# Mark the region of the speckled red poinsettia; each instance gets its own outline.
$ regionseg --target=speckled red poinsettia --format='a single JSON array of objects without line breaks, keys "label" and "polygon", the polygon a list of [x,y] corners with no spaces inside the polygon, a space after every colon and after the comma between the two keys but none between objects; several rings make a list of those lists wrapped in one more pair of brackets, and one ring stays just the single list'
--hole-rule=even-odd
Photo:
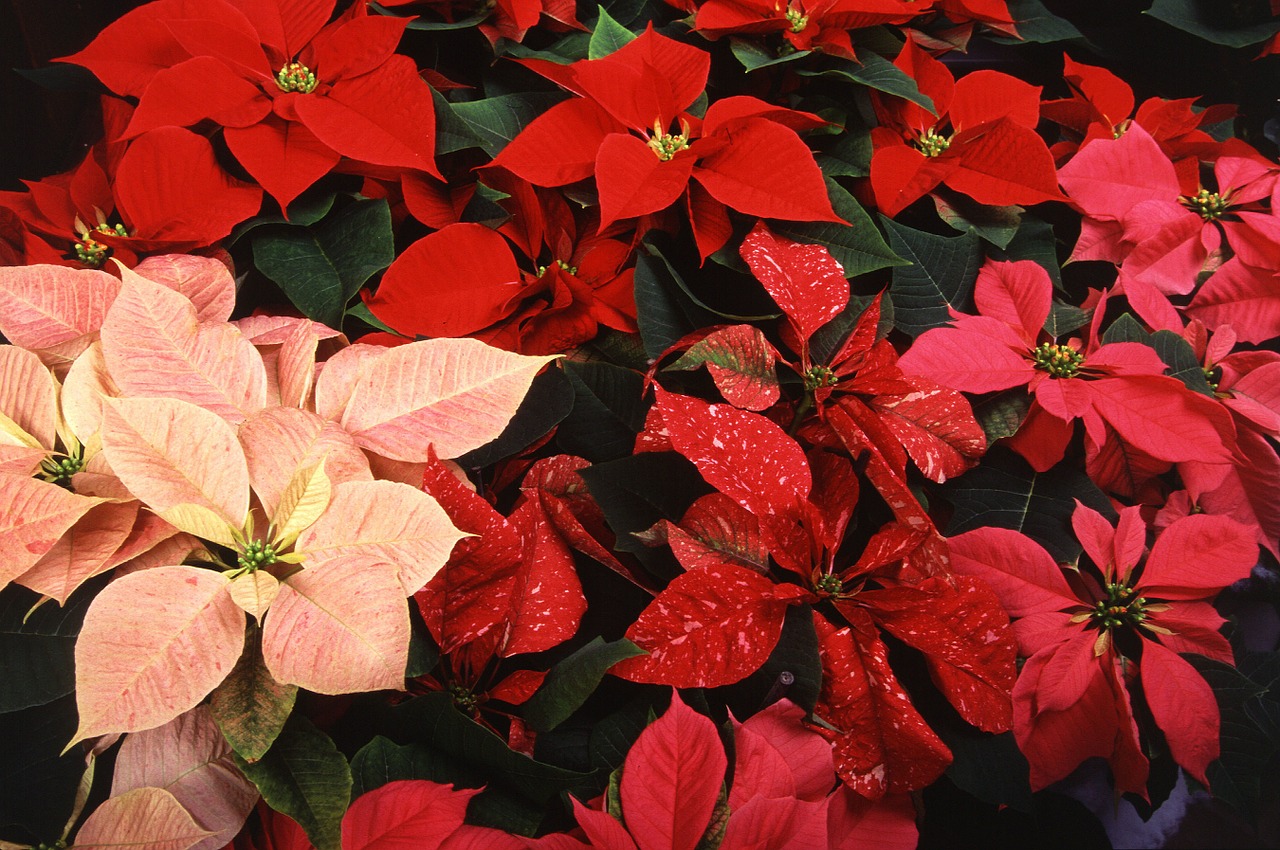
[{"label": "speckled red poinsettia", "polygon": [[62,60],[88,67],[113,93],[138,98],[138,108],[124,134],[129,138],[163,125],[186,127],[208,120],[222,127],[226,143],[243,166],[283,207],[345,157],[363,164],[404,168],[439,176],[434,161],[434,110],[430,88],[420,77],[412,59],[394,53],[408,20],[370,15],[360,2],[329,24],[335,0],[155,0],[119,18],[84,49]]}]

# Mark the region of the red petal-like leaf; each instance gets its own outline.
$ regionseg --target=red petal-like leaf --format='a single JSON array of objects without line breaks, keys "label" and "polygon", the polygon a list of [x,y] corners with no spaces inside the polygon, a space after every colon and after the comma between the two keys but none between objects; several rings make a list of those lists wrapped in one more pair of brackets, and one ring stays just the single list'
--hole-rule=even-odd
[{"label": "red petal-like leaf", "polygon": [[770,407],[779,399],[779,387],[775,367],[777,354],[759,329],[749,325],[733,325],[712,332],[694,344],[678,359],[666,368],[672,370],[691,370],[705,364],[719,391],[730,404],[746,410],[761,411]]},{"label": "red petal-like leaf", "polygon": [[1004,608],[1014,617],[1023,617],[1031,614],[1061,610],[1081,604],[1066,582],[1061,569],[1040,545],[1017,531],[994,527],[983,527],[949,539],[952,571],[980,578],[994,590]]},{"label": "red petal-like leaf", "polygon": [[1153,546],[1140,580],[1143,592],[1161,599],[1202,599],[1215,595],[1217,591],[1249,575],[1259,556],[1255,535],[1245,526],[1226,517],[1198,514],[1179,519],[1163,531]]},{"label": "red petal-like leaf", "polygon": [[1006,118],[985,126],[976,138],[959,138],[953,146],[959,154],[958,166],[946,177],[947,185],[970,196],[979,203],[998,206],[1014,204],[1032,204],[1066,199],[1057,189],[1057,174],[1052,157],[1042,139],[1031,129]]},{"label": "red petal-like leaf", "polygon": [[841,266],[824,246],[799,243],[775,236],[762,221],[757,223],[743,241],[740,252],[754,275],[795,326],[802,342],[806,342],[813,332],[839,314],[848,303],[849,286]]},{"label": "red petal-like leaf", "polygon": [[1059,180],[1073,201],[1093,218],[1120,220],[1136,205],[1147,200],[1175,200],[1180,194],[1179,182],[1173,166],[1157,144],[1142,126],[1134,124],[1116,140],[1100,139],[1085,145],[1060,171]]},{"label": "red petal-like leaf", "polygon": [[828,831],[830,838],[830,850],[914,850],[919,842],[916,808],[907,794],[887,795],[878,802],[873,802],[859,796],[846,786],[840,786],[832,796],[828,808]]},{"label": "red petal-like leaf", "polygon": [[573,65],[574,80],[580,91],[597,102],[625,126],[641,131],[651,130],[656,119],[664,129],[695,101],[706,85],[711,62],[710,54],[701,49],[658,34],[650,26],[633,41],[604,58]]},{"label": "red petal-like leaf", "polygon": [[986,451],[987,441],[984,431],[974,417],[968,401],[955,390],[935,384],[924,378],[910,378],[913,391],[905,395],[879,396],[872,400],[870,406],[879,414],[882,423],[904,447],[922,473],[931,480],[939,483],[961,474],[972,466]]},{"label": "red petal-like leaf", "polygon": [[776,586],[772,581],[746,568],[727,563],[720,566],[709,566],[679,575],[655,599],[628,630],[625,636],[651,654],[622,661],[610,669],[613,674],[634,681],[668,684],[677,687],[714,687],[739,681],[760,667],[779,640],[786,608],[802,591],[794,585]]},{"label": "red petal-like leaf", "polygon": [[623,814],[629,831],[643,850],[695,850],[706,831],[724,780],[727,760],[714,723],[685,705],[677,693],[673,693],[671,705],[661,717],[642,732],[628,753],[623,769],[620,793]]},{"label": "red petal-like leaf", "polygon": [[[1178,379],[1152,375],[1133,375],[1086,382],[1088,396],[1094,410],[1127,441],[1153,457],[1168,461],[1226,461],[1229,456],[1229,447],[1234,441],[1234,427],[1224,407],[1211,398],[1189,391]],[[1071,381],[1045,381],[1040,387],[1050,383],[1065,384]],[[1153,410],[1161,411],[1158,417],[1150,415]]]},{"label": "red petal-like leaf", "polygon": [[462,825],[468,803],[480,790],[454,790],[452,786],[424,780],[400,780],[390,782],[364,794],[353,800],[342,821],[342,847],[346,850],[437,850],[452,832]]},{"label": "red petal-like leaf", "polygon": [[679,524],[665,522],[667,541],[680,563],[687,570],[727,563],[735,563],[761,573],[767,573],[769,553],[761,539],[759,523],[755,517],[726,495],[717,492],[708,494],[698,499],[686,512]]},{"label": "red petal-like leaf", "polygon": [[1201,286],[1186,309],[1187,314],[1202,321],[1208,326],[1231,325],[1243,342],[1262,343],[1280,334],[1280,274],[1268,269],[1257,269],[1247,266],[1234,258],[1229,260]]},{"label": "red petal-like leaf", "polygon": [[1052,296],[1052,282],[1043,267],[1032,261],[1025,260],[1013,262],[987,262],[981,269],[975,282],[975,303],[981,315],[1001,320],[1013,328],[1020,330],[1023,338],[1029,342],[1034,342],[1041,332],[1050,312]]},{"label": "red petal-like leaf", "polygon": [[757,796],[781,797],[793,796],[803,800],[815,801],[823,799],[831,790],[834,774],[830,744],[804,723],[806,711],[785,698],[750,717],[746,722],[735,727],[735,766],[733,784],[728,801],[731,809],[735,810],[746,801]]},{"label": "red petal-like leaf", "polygon": [[696,156],[691,150],[679,151],[669,160],[663,160],[641,140],[629,134],[612,133],[604,137],[597,151],[595,171],[600,200],[601,227],[606,227],[613,222],[660,211],[674,203],[683,193],[693,170]]},{"label": "red petal-like leaf", "polygon": [[337,165],[341,156],[319,140],[312,131],[302,124],[285,121],[272,114],[258,124],[241,128],[225,128],[224,137],[232,153],[249,174],[275,199],[282,209],[287,207],[294,199]]},{"label": "red petal-like leaf", "polygon": [[607,135],[625,132],[625,128],[591,100],[575,98],[548,109],[527,125],[495,158],[492,165],[505,169],[537,186],[562,186],[591,176],[595,173],[597,152]]},{"label": "red petal-like leaf", "polygon": [[1209,685],[1191,665],[1173,652],[1153,642],[1144,642],[1140,668],[1143,691],[1156,723],[1164,734],[1174,760],[1207,788],[1206,768],[1219,757],[1219,717],[1218,704]]}]

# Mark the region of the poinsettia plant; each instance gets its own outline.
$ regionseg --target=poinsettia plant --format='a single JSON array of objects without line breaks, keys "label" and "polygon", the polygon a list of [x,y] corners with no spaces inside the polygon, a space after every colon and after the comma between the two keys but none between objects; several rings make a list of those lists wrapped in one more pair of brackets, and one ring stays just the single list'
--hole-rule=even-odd
[{"label": "poinsettia plant", "polygon": [[1273,102],[1252,92],[1275,74],[1280,5],[1154,0],[1143,13],[1028,0],[611,0],[600,5],[559,0],[134,0],[53,50],[31,79],[81,94],[90,129],[57,172],[0,185],[0,757],[0,848],[294,849],[379,847],[654,850],[944,847],[1061,835],[1075,846],[1160,846],[1211,828],[1253,847],[1275,840],[1266,812],[1276,793],[1280,514],[1280,168]]}]

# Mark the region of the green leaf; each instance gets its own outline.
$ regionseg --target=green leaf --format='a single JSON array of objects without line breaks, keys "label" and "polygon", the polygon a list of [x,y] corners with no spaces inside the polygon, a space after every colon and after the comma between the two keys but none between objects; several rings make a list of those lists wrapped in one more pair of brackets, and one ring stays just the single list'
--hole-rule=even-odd
[{"label": "green leaf", "polygon": [[634,289],[637,308],[637,323],[646,355],[655,360],[672,345],[695,328],[714,323],[714,319],[705,319],[705,313],[690,301],[673,279],[673,273],[661,257],[641,252],[637,254],[634,281]]},{"label": "green leaf", "polygon": [[[486,9],[466,18],[453,21],[444,21],[424,20],[419,16],[412,16],[407,25],[408,29],[423,31],[446,31],[473,28],[477,26],[489,17],[490,11]],[[393,11],[375,2],[370,2],[369,5],[372,10],[384,16],[401,17]]]},{"label": "green leaf", "polygon": [[983,526],[1008,528],[1021,532],[1041,544],[1060,563],[1073,562],[1082,550],[1069,524],[1077,500],[1109,517],[1115,517],[1110,501],[1083,472],[1069,465],[1058,465],[1043,473],[1036,473],[1020,456],[997,447],[987,454],[982,465],[941,487],[944,495],[955,509],[946,533],[951,536]]},{"label": "green leaf", "polygon": [[411,631],[405,675],[406,680],[426,675],[439,663],[440,652],[427,627],[418,606],[410,602],[408,608]]},{"label": "green leaf", "polygon": [[262,659],[262,630],[252,625],[245,634],[244,650],[236,664],[213,692],[209,701],[214,721],[233,750],[247,762],[259,761],[269,750],[288,720],[298,693],[298,685],[283,685],[273,679]]},{"label": "green leaf", "polygon": [[502,95],[481,100],[451,104],[453,115],[460,119],[485,153],[494,158],[526,126],[552,106],[564,100],[567,96],[562,92],[530,92]]},{"label": "green leaf", "polygon": [[881,216],[893,250],[913,264],[895,269],[890,290],[894,298],[896,327],[914,337],[927,330],[947,324],[950,320],[949,307],[964,312],[972,312],[973,287],[982,261],[981,243],[977,235],[971,232],[955,237],[942,237],[911,228]]},{"label": "green leaf", "polygon": [[1013,38],[996,35],[992,37],[993,41],[1006,44],[1031,43],[1049,43],[1076,39],[1083,40],[1084,36],[1070,21],[1054,14],[1048,10],[1040,0],[1008,0],[1009,13],[1015,22],[1019,38]]},{"label": "green leaf", "polygon": [[551,731],[563,722],[587,700],[598,686],[608,669],[621,660],[646,653],[626,638],[606,643],[601,636],[596,636],[588,643],[552,667],[541,687],[523,706],[522,716],[536,732],[543,733]]},{"label": "green leaf", "polygon": [[1199,360],[1189,342],[1175,332],[1168,330],[1159,330],[1152,335],[1151,342],[1157,354],[1168,367],[1168,374],[1184,383],[1188,389],[1212,397],[1214,394]]},{"label": "green leaf", "polygon": [[455,459],[463,468],[478,468],[488,466],[518,453],[545,435],[571,413],[575,400],[575,387],[563,370],[554,366],[536,376],[515,414],[497,438]]},{"label": "green leaf", "polygon": [[1088,324],[1092,315],[1091,311],[1060,302],[1055,299],[1051,303],[1050,312],[1043,327],[1045,332],[1056,339],[1064,336]]},{"label": "green leaf", "polygon": [[1152,335],[1142,327],[1132,314],[1125,313],[1115,320],[1102,334],[1102,344],[1109,344],[1123,342],[1135,342],[1151,346]]},{"label": "green leaf", "polygon": [[1197,655],[1182,656],[1202,675],[1212,688],[1220,711],[1220,757],[1205,771],[1215,796],[1246,814],[1255,814],[1261,802],[1264,778],[1272,774],[1275,759],[1280,755],[1280,741],[1276,737],[1275,721],[1280,719],[1280,691],[1273,676],[1275,664],[1264,664],[1256,668],[1250,663],[1260,656],[1271,661],[1278,659],[1276,653],[1257,653],[1241,659],[1240,669]]},{"label": "green leaf", "polygon": [[417,743],[401,745],[379,734],[358,750],[352,758],[350,766],[353,780],[351,800],[393,781],[408,780],[428,780],[447,783],[456,781],[448,773],[446,764],[431,757],[431,753],[425,745]]},{"label": "green leaf", "polygon": [[285,224],[299,226],[311,226],[329,214],[338,196],[333,192],[307,190],[291,203],[288,210],[288,217],[280,213],[261,215],[242,223],[235,228],[227,241],[228,245],[233,244],[249,231],[259,226],[271,224]]},{"label": "green leaf", "polygon": [[1001,249],[1005,249],[1018,232],[1025,210],[1019,206],[993,206],[978,204],[965,196],[949,192],[936,192],[932,195],[939,217],[954,229],[961,232],[974,231],[983,239]]},{"label": "green leaf", "polygon": [[867,177],[873,150],[869,132],[864,129],[852,131],[848,130],[837,137],[834,143],[815,155],[815,160],[826,177]]},{"label": "green leaf", "polygon": [[1021,386],[1006,391],[994,394],[974,406],[974,415],[983,429],[987,439],[988,446],[993,445],[997,440],[1013,436],[1022,424],[1030,408],[1031,398]]},{"label": "green leaf", "polygon": [[236,765],[258,788],[266,802],[272,809],[288,816],[298,823],[318,850],[341,850],[341,821],[349,803],[352,784],[352,775],[346,759],[328,736],[303,716],[295,714],[263,758],[253,764],[236,755]]},{"label": "green leaf", "polygon": [[603,6],[598,6],[598,17],[593,29],[588,46],[588,58],[593,60],[602,58],[616,51],[635,39],[636,35],[613,19]]},{"label": "green leaf", "polygon": [[564,451],[595,461],[623,457],[630,454],[637,434],[643,427],[647,406],[643,399],[643,374],[603,362],[566,362],[563,367],[574,393],[573,409],[559,424],[557,439]]},{"label": "green leaf", "polygon": [[362,200],[353,203],[314,227],[276,227],[255,234],[252,241],[255,265],[279,286],[305,316],[339,329],[347,304],[373,274],[386,268],[395,257],[390,208],[385,200]]},{"label": "green leaf", "polygon": [[457,151],[481,146],[481,140],[468,123],[455,113],[454,107],[442,93],[432,89],[433,102],[436,120],[435,135],[435,154],[439,156]]},{"label": "green leaf", "polygon": [[731,51],[747,72],[792,61],[808,55],[812,51],[797,51],[780,56],[759,42],[735,37],[731,37],[729,41]]},{"label": "green leaf", "polygon": [[42,596],[17,584],[10,584],[0,592],[0,671],[0,714],[49,703],[75,691],[74,647],[86,610],[104,581],[98,581],[89,586],[80,587],[61,608],[50,599],[38,606]]},{"label": "green leaf", "polygon": [[1018,231],[1002,251],[995,250],[991,252],[995,259],[1012,260],[1030,260],[1035,262],[1047,271],[1055,287],[1062,289],[1060,264],[1058,259],[1056,238],[1051,224],[1030,214],[1024,214]]},{"label": "green leaf", "polygon": [[829,177],[825,178],[827,189],[835,213],[846,221],[848,225],[823,222],[780,222],[771,227],[775,233],[795,241],[823,245],[841,265],[847,278],[889,267],[903,265],[906,261],[889,247],[864,209],[850,193]]},{"label": "green leaf", "polygon": [[1273,15],[1265,3],[1248,4],[1221,0],[1209,0],[1202,2],[1195,0],[1156,0],[1146,13],[1156,19],[1212,43],[1235,48],[1245,47],[1264,41],[1280,30],[1280,19]]},{"label": "green leaf", "polygon": [[995,735],[983,733],[971,727],[962,727],[957,723],[935,727],[952,752],[954,760],[945,773],[956,786],[983,801],[995,805],[1008,805],[1023,811],[1030,811],[1032,807],[1028,762],[1018,748],[1012,732]]},{"label": "green leaf", "polygon": [[801,70],[796,73],[802,76],[830,76],[850,80],[873,89],[914,102],[935,115],[937,114],[935,105],[930,97],[921,93],[914,79],[885,58],[870,50],[859,50],[860,62],[839,57],[828,57],[822,68],[815,70]]},{"label": "green leaf", "polygon": [[807,604],[788,607],[779,641],[764,665],[740,682],[719,689],[734,710],[735,716],[744,717],[777,700],[784,697],[808,711],[813,712],[820,693],[822,681],[821,661],[812,610]]},{"label": "green leaf", "polygon": [[384,323],[374,315],[363,301],[355,301],[346,311],[345,315],[364,323],[379,331],[397,336],[404,336]]},{"label": "green leaf", "polygon": [[621,767],[628,752],[643,731],[652,720],[655,712],[653,703],[643,698],[636,698],[620,709],[604,717],[595,723],[590,731],[589,748],[591,764],[598,769],[612,772]]}]

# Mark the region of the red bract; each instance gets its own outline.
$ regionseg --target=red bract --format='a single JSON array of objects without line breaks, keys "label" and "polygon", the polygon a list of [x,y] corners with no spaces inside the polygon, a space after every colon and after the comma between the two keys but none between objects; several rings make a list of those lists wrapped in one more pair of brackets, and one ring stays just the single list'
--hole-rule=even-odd
[{"label": "red bract", "polygon": [[1014,620],[1021,654],[1028,657],[1013,692],[1016,738],[1031,765],[1031,785],[1037,790],[1067,776],[1086,758],[1099,755],[1110,760],[1118,791],[1145,794],[1147,763],[1129,705],[1128,683],[1139,678],[1152,717],[1164,736],[1176,762],[1206,786],[1205,769],[1219,755],[1218,708],[1210,687],[1181,655],[1192,652],[1231,664],[1231,647],[1218,631],[1223,622],[1210,603],[1220,590],[1249,574],[1259,554],[1252,532],[1227,518],[1199,515],[1178,520],[1163,530],[1145,559],[1146,527],[1136,507],[1122,509],[1116,528],[1091,509],[1078,503],[1071,524],[1093,567],[1058,567],[1040,546],[1013,530],[985,527],[951,539],[952,568],[988,582]]},{"label": "red bract", "polygon": [[823,0],[808,3],[798,0],[784,4],[762,0],[708,0],[697,6],[694,29],[711,39],[731,34],[761,34],[780,32],[788,44],[796,50],[817,50],[853,58],[855,53],[847,30],[889,23],[903,23],[920,14],[923,4],[902,0]]},{"label": "red bract", "polygon": [[[1034,397],[1027,418],[1010,445],[1042,472],[1062,459],[1075,419],[1083,419],[1088,434],[1098,446],[1106,442],[1108,425],[1126,442],[1167,463],[1188,460],[1228,461],[1235,434],[1228,417],[1212,400],[1188,390],[1179,380],[1164,376],[1165,365],[1151,348],[1137,343],[1116,343],[1085,349],[1080,340],[1050,341],[1043,330],[1051,305],[1052,285],[1046,272],[1032,261],[1013,262],[989,262],[979,274],[975,290],[979,316],[955,314],[951,327],[933,329],[921,335],[899,362],[905,372],[925,376],[962,392],[985,393],[1025,386]],[[1150,409],[1162,410],[1159,420],[1148,416]]]},{"label": "red bract", "polygon": [[[78,264],[90,268],[101,268],[110,256],[132,267],[142,254],[181,251],[209,247],[228,235],[234,226],[255,214],[261,205],[262,190],[228,175],[217,162],[212,144],[204,137],[177,127],[164,127],[144,133],[127,144],[99,142],[73,171],[28,184],[27,193],[0,192],[0,208],[11,209],[29,235],[14,262]],[[102,99],[109,127],[122,128],[133,111],[115,98]]]},{"label": "red bract", "polygon": [[164,125],[191,126],[207,119],[223,127],[228,146],[244,167],[283,207],[346,157],[363,164],[404,168],[440,176],[434,164],[434,109],[430,88],[422,81],[412,60],[393,53],[408,20],[368,15],[364,3],[356,3],[336,21],[328,23],[335,0],[248,3],[223,0],[156,0],[122,16],[83,50],[62,60],[87,66],[113,93],[138,98],[138,108],[124,134],[128,138]]},{"label": "red bract", "polygon": [[810,114],[772,106],[754,98],[739,95],[714,102],[702,120],[686,112],[706,86],[711,56],[702,50],[659,35],[649,28],[632,42],[604,58],[560,66],[538,61],[526,64],[581,97],[554,106],[527,126],[492,162],[538,186],[562,186],[594,176],[599,191],[601,228],[615,221],[658,213],[685,198],[701,253],[706,257],[724,244],[730,234],[725,207],[756,216],[795,220],[843,222],[832,210],[820,170],[795,130],[822,126],[823,121]]},{"label": "red bract", "polygon": [[548,29],[560,31],[585,28],[577,21],[575,3],[570,0],[497,0],[492,5],[453,0],[382,0],[377,4],[386,7],[398,7],[412,5],[429,8],[449,21],[488,13],[486,19],[478,24],[478,28],[492,44],[497,45],[500,39],[521,42],[529,30],[538,24],[544,15]]},{"label": "red bract", "polygon": [[871,131],[875,150],[871,164],[871,185],[878,208],[886,215],[894,216],[942,183],[982,203],[992,205],[1031,204],[1064,199],[1058,190],[1053,161],[1046,144],[1033,130],[1039,119],[1039,89],[1008,75],[994,71],[975,71],[957,81],[946,67],[908,39],[894,64],[916,80],[921,92],[933,99],[936,115],[915,104],[873,92],[880,125]]}]

